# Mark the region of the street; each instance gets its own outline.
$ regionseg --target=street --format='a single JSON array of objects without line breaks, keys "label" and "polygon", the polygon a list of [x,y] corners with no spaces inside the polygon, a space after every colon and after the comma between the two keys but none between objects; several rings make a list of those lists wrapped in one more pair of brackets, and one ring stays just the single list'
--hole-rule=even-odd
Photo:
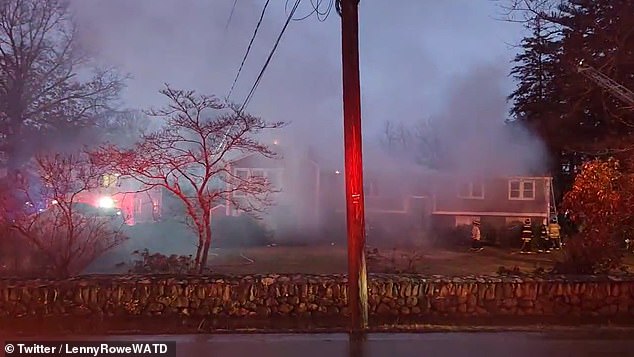
[{"label": "street", "polygon": [[177,343],[179,356],[297,356],[308,357],[327,356],[331,357],[340,356],[378,357],[387,356],[476,356],[565,356],[569,355],[582,356],[634,356],[634,341],[627,336],[618,336],[610,334],[595,338],[584,334],[551,335],[536,333],[445,333],[411,334],[371,334],[361,346],[361,352],[349,351],[348,336],[343,334],[299,335],[228,335],[206,336],[178,336]]},{"label": "street", "polygon": [[361,350],[349,350],[349,343],[347,334],[230,334],[208,335],[149,335],[72,338],[79,340],[157,341],[177,341],[177,356],[256,356],[260,357],[295,356],[310,357],[325,356],[329,357],[346,356],[364,357],[401,356],[537,356],[634,356],[634,333],[630,330],[615,330],[585,329],[554,332],[464,332],[442,333],[374,333],[368,335],[366,341],[357,346]]}]

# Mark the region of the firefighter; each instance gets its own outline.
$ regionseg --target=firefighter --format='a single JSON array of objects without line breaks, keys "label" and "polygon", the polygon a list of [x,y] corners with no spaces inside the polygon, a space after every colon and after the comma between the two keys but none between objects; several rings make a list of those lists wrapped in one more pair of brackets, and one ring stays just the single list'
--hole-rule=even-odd
[{"label": "firefighter", "polygon": [[481,244],[481,239],[480,222],[477,220],[473,220],[472,223],[472,233],[471,231],[472,246],[471,250],[475,251],[479,251],[483,250],[483,248]]},{"label": "firefighter", "polygon": [[561,228],[559,224],[558,225],[558,220],[556,216],[552,216],[554,217],[551,217],[550,223],[548,227],[549,236],[552,243],[553,247],[557,250],[561,249],[562,245],[561,238]]},{"label": "firefighter", "polygon": [[532,229],[531,220],[529,219],[525,219],[521,234],[522,244],[521,251],[520,253],[524,254],[528,254],[532,253],[532,243],[533,233]]},{"label": "firefighter", "polygon": [[550,253],[553,246],[552,247],[552,242],[550,239],[549,231],[548,226],[546,223],[545,219],[541,227],[540,236],[540,247],[538,251],[539,252],[543,252]]}]

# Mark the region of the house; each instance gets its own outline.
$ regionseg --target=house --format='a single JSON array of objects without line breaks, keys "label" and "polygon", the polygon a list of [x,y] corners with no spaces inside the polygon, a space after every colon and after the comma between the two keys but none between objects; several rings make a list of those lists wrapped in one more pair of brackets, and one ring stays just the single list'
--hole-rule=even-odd
[{"label": "house", "polygon": [[440,175],[435,178],[435,184],[430,213],[435,226],[456,226],[471,223],[474,219],[478,219],[484,224],[499,227],[514,221],[522,221],[527,218],[540,222],[548,219],[554,208],[553,203],[552,176],[519,176],[495,177],[465,180],[452,175]]},{"label": "house", "polygon": [[116,174],[107,174],[102,177],[100,188],[92,189],[81,192],[75,197],[75,202],[82,203],[101,208],[108,209],[113,208],[120,209],[126,225],[134,225],[138,223],[153,222],[159,220],[161,216],[163,193],[162,189],[158,187],[153,188],[149,190],[142,190],[140,184],[132,179],[125,179]]},{"label": "house", "polygon": [[[386,239],[393,243],[399,241],[406,241],[424,230],[428,222],[429,192],[417,172],[410,172],[404,166],[398,170],[368,169],[364,170],[364,208],[368,243],[372,245],[378,245]],[[322,181],[331,183],[328,188],[325,184],[321,194],[323,200],[329,200],[329,207],[322,207],[323,212],[329,212],[330,218],[327,222],[335,222],[345,228],[346,205],[345,198],[345,177],[342,171],[330,170]]]},{"label": "house", "polygon": [[[365,218],[369,244],[379,244],[374,240],[388,237],[392,242],[438,226],[451,227],[470,223],[478,218],[483,224],[500,227],[514,221],[522,221],[527,218],[542,221],[548,219],[553,209],[552,177],[543,175],[485,177],[465,180],[463,175],[425,171],[420,168],[386,162],[383,166],[367,167],[364,171]],[[312,155],[287,155],[281,160],[268,159],[254,154],[235,160],[231,168],[233,174],[240,177],[259,176],[267,177],[280,192],[273,196],[274,205],[263,218],[270,229],[287,233],[313,231],[334,242],[339,237],[345,240],[346,222],[345,176],[342,168],[326,168]],[[227,214],[235,215],[241,214],[239,210],[227,203]],[[233,194],[240,199],[241,192]]]},{"label": "house", "polygon": [[[137,223],[150,222],[160,219],[162,206],[162,189],[158,188],[154,188],[149,190],[142,190],[139,183],[130,179],[123,179],[115,174],[106,174],[101,179],[101,183],[100,187],[93,189],[81,191],[73,198],[73,202],[77,203],[81,203],[100,208],[109,209],[119,209],[127,225],[133,225]],[[43,202],[46,200],[41,200],[41,202],[30,202],[31,205],[35,204],[38,209],[43,210],[55,202]],[[35,164],[32,159],[25,167],[25,173],[35,172]],[[0,166],[0,180],[7,180],[7,171],[5,167]]]},{"label": "house", "polygon": [[[408,240],[417,233],[439,228],[447,228],[463,225],[470,225],[474,219],[480,220],[483,225],[500,228],[516,221],[522,221],[528,218],[540,223],[549,219],[554,210],[554,201],[551,176],[516,176],[494,177],[467,180],[455,174],[412,171],[402,170],[364,170],[365,214],[368,239],[369,244],[380,244],[372,238],[388,237],[392,243],[402,239]],[[343,175],[336,175],[341,177],[336,193],[338,199],[332,221],[345,213]]]},{"label": "house", "polygon": [[[277,150],[281,157],[277,159],[266,158],[256,153],[252,153],[232,161],[229,168],[233,175],[244,179],[255,176],[268,178],[273,190],[272,197],[273,205],[266,208],[265,212],[261,215],[262,221],[269,229],[273,230],[278,238],[287,235],[294,235],[301,231],[303,234],[309,233],[319,225],[321,217],[319,208],[321,203],[320,188],[320,169],[317,163],[308,152],[299,155],[278,145]],[[239,208],[232,204],[228,200],[226,205],[226,214],[236,216],[243,213]],[[234,191],[232,199],[243,204],[250,198],[242,192]]]}]

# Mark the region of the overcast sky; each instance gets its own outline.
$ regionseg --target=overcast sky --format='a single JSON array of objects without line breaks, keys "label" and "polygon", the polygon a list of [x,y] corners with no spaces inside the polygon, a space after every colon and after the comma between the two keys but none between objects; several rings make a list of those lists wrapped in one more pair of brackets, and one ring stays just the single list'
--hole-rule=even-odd
[{"label": "overcast sky", "polygon": [[[521,25],[500,21],[501,10],[494,0],[361,0],[360,5],[360,44],[363,117],[365,141],[372,139],[386,120],[412,121],[444,113],[461,101],[460,93],[490,95],[494,91],[496,106],[505,107],[504,97],[514,88],[511,79],[507,77],[516,48],[523,32]],[[107,61],[133,76],[125,93],[126,104],[131,107],[145,107],[163,103],[157,92],[165,81],[180,88],[194,89],[224,97],[228,92],[265,0],[238,0],[231,22],[226,28],[233,0],[72,0],[80,26],[83,41]],[[250,105],[248,110],[267,119],[288,121],[298,137],[319,141],[327,138],[341,142],[342,133],[340,20],[334,9],[325,22],[319,22],[315,16],[291,23]],[[250,88],[286,18],[284,0],[271,0],[260,32],[231,99],[241,102]],[[483,68],[493,77],[482,90],[456,91],[455,83],[462,82]],[[303,0],[295,17],[302,17],[312,10],[309,0]],[[466,97],[465,103],[477,103],[478,97]]]}]

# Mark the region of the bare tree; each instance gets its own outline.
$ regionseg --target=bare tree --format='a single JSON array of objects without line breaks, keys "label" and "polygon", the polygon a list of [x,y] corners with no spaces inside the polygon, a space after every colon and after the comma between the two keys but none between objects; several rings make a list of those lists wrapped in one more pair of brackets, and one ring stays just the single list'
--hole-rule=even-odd
[{"label": "bare tree", "polygon": [[76,29],[71,17],[67,0],[1,0],[0,5],[0,114],[0,136],[3,140],[0,150],[8,154],[8,167],[17,168],[30,159],[43,145],[52,143],[53,134],[74,137],[71,131],[89,124],[94,117],[109,107],[118,96],[123,83],[114,69],[97,67],[89,55],[81,49],[76,38]]},{"label": "bare tree", "polygon": [[430,168],[438,168],[442,165],[443,159],[443,144],[438,126],[434,124],[431,119],[425,119],[412,124],[396,123],[385,121],[383,136],[381,141],[384,149],[390,154],[411,160],[414,163]]},{"label": "bare tree", "polygon": [[[213,96],[200,95],[192,91],[174,89],[167,86],[161,92],[169,102],[164,108],[148,111],[149,115],[165,121],[163,129],[143,136],[141,141],[131,149],[122,149],[112,145],[104,147],[93,155],[103,164],[114,169],[124,177],[131,177],[148,189],[161,186],[176,196],[184,204],[188,220],[192,222],[198,236],[198,247],[195,260],[196,267],[201,273],[206,265],[212,237],[211,224],[211,210],[214,205],[227,200],[236,207],[244,211],[254,213],[260,212],[270,205],[272,189],[270,183],[264,177],[241,177],[230,169],[230,162],[242,154],[256,154],[269,158],[275,158],[277,154],[255,137],[264,130],[283,127],[283,122],[270,123],[241,111],[232,105],[222,103]],[[240,192],[242,197],[236,198],[234,192]]]},{"label": "bare tree", "polygon": [[[16,211],[16,204],[11,207],[4,206],[5,216],[11,213],[10,227],[45,256],[53,274],[60,277],[78,274],[102,254],[123,242],[126,238],[121,228],[123,222],[115,215],[105,215],[93,210],[80,208],[79,198],[100,186],[104,171],[90,161],[87,154],[69,154],[40,155],[36,157],[33,175],[19,174],[15,177],[15,184],[23,192],[23,201],[27,204]],[[45,208],[40,208],[41,202]]]},{"label": "bare tree", "polygon": [[506,21],[524,23],[532,22],[536,20],[556,23],[560,22],[556,14],[557,10],[559,6],[566,3],[566,0],[492,0],[497,2],[502,13],[502,20]]}]

